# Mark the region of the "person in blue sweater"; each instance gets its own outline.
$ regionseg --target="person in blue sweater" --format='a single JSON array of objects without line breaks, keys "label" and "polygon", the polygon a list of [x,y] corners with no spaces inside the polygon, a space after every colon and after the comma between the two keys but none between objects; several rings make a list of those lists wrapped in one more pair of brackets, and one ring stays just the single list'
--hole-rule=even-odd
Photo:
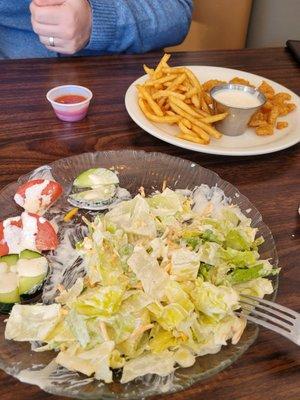
[{"label": "person in blue sweater", "polygon": [[190,25],[193,2],[192,0],[31,0],[0,0],[0,58],[56,57],[62,55],[92,55],[122,53],[140,53],[180,43],[185,37]]}]

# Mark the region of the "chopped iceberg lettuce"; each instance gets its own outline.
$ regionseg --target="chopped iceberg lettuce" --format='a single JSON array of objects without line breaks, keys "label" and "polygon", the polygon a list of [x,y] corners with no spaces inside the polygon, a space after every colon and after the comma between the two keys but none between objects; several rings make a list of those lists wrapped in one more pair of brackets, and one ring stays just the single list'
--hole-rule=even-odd
[{"label": "chopped iceberg lettuce", "polygon": [[245,282],[234,285],[235,290],[242,294],[255,296],[261,298],[263,298],[266,294],[270,294],[274,291],[273,290],[272,282],[268,279],[259,277],[255,279]]},{"label": "chopped iceberg lettuce", "polygon": [[138,194],[134,199],[122,202],[118,204],[110,211],[105,216],[108,221],[123,229],[125,232],[143,236],[147,236],[153,238],[156,236],[156,228],[154,220],[150,213],[149,205],[145,199]]},{"label": "chopped iceberg lettuce", "polygon": [[145,249],[141,246],[136,246],[132,255],[128,260],[128,264],[132,271],[136,274],[137,278],[141,281],[145,293],[155,299],[159,299],[163,296],[165,291],[165,287],[169,279],[169,275],[160,267],[158,261],[150,256]]},{"label": "chopped iceberg lettuce", "polygon": [[7,339],[19,341],[44,341],[47,336],[60,320],[61,315],[60,311],[62,307],[58,304],[46,305],[39,304],[33,305],[22,305],[16,304],[12,309],[9,319],[8,319],[5,331],[5,338]]},{"label": "chopped iceberg lettuce", "polygon": [[195,253],[187,249],[179,249],[173,251],[171,259],[171,265],[172,263],[170,274],[178,281],[191,280],[195,280],[197,276],[200,263],[199,256]]},{"label": "chopped iceberg lettuce", "polygon": [[216,286],[208,282],[203,282],[203,279],[197,278],[196,282],[196,286],[191,293],[192,298],[196,308],[201,312],[209,316],[220,315],[224,315],[231,312],[237,307],[239,299],[238,293],[230,287],[224,286]]},{"label": "chopped iceberg lettuce", "polygon": [[114,341],[107,341],[100,345],[95,346],[92,350],[83,350],[77,346],[70,346],[66,351],[61,351],[55,359],[56,363],[72,371],[77,371],[82,373],[88,376],[95,374],[95,379],[102,380],[107,383],[112,382],[112,372],[109,367],[109,362],[111,354],[114,348]]},{"label": "chopped iceberg lettuce", "polygon": [[80,314],[90,316],[108,316],[113,314],[117,312],[121,304],[124,291],[123,287],[115,286],[107,286],[103,287],[91,289],[85,292],[80,296],[78,298],[74,305],[75,310]]},{"label": "chopped iceberg lettuce", "polygon": [[69,307],[70,309],[74,302],[81,293],[83,291],[84,285],[83,280],[82,278],[78,278],[75,283],[71,288],[67,290],[63,290],[56,298],[56,302]]},{"label": "chopped iceberg lettuce", "polygon": [[179,348],[179,349],[175,351],[174,356],[175,361],[182,367],[186,368],[192,366],[195,362],[195,357],[191,352],[191,351],[186,348],[182,347]]},{"label": "chopped iceberg lettuce", "polygon": [[[108,383],[113,382],[113,369],[123,368],[121,382],[126,383],[138,377],[150,374],[165,376],[173,372],[176,367],[192,367],[197,356],[216,353],[229,342],[237,344],[246,326],[246,320],[235,315],[235,310],[239,308],[239,294],[248,294],[261,297],[273,291],[272,282],[267,278],[279,272],[268,260],[261,259],[258,250],[263,238],[256,238],[257,230],[237,206],[232,204],[220,188],[202,185],[194,191],[165,189],[162,193],[156,192],[150,197],[137,196],[131,200],[114,204],[108,212],[97,214],[93,221],[85,220],[88,227],[87,236],[75,246],[83,260],[86,274],[84,278],[79,278],[71,288],[61,290],[52,305],[15,305],[7,321],[5,338],[19,341],[39,341],[40,345],[33,350],[40,352],[50,350],[57,350],[55,364]],[[0,265],[2,275],[9,273],[10,265]],[[99,170],[95,179],[111,179]]]},{"label": "chopped iceberg lettuce", "polygon": [[71,331],[78,341],[82,347],[85,347],[88,343],[90,339],[86,324],[86,323],[83,317],[77,313],[73,308],[68,314],[66,318],[66,321]]},{"label": "chopped iceberg lettuce", "polygon": [[166,376],[174,371],[174,366],[175,362],[174,357],[172,352],[166,350],[158,354],[153,354],[149,353],[140,356],[127,362],[124,366],[121,381],[121,383],[126,383],[134,379],[139,376],[142,376],[148,374],[156,374],[160,376]]}]

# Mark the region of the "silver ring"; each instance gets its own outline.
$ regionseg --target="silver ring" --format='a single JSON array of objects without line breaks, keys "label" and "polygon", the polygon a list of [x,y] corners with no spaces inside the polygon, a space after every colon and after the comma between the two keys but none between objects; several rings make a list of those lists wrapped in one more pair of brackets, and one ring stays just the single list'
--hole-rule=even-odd
[{"label": "silver ring", "polygon": [[49,37],[49,44],[51,47],[55,47],[54,38],[55,37]]}]

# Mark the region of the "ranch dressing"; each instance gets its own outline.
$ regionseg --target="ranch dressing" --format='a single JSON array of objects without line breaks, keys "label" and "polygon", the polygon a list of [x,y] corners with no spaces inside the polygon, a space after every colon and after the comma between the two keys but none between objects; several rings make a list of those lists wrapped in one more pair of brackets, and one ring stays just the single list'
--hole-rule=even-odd
[{"label": "ranch dressing", "polygon": [[39,213],[37,212],[41,209],[39,208],[45,208],[49,205],[51,200],[51,196],[43,195],[42,194],[43,190],[48,186],[50,180],[46,180],[40,184],[36,184],[26,189],[25,193],[25,197],[23,207],[26,211],[34,213]]},{"label": "ranch dressing", "polygon": [[36,246],[35,241],[36,243],[37,227],[37,220],[36,218],[29,215],[28,213],[24,212],[21,216],[23,229],[22,232],[22,249],[27,249],[31,250],[36,251]]},{"label": "ranch dressing", "polygon": [[11,218],[7,218],[7,219],[3,221],[3,239],[6,243],[8,247],[10,255],[14,253],[17,254],[24,249],[21,247],[22,235],[22,228],[19,227],[10,223],[14,222],[18,222],[20,221],[20,217],[15,217]]},{"label": "ranch dressing", "polygon": [[240,90],[229,89],[223,89],[214,93],[213,98],[217,101],[225,105],[230,107],[245,108],[252,108],[260,106],[262,104],[259,98],[248,92]]}]

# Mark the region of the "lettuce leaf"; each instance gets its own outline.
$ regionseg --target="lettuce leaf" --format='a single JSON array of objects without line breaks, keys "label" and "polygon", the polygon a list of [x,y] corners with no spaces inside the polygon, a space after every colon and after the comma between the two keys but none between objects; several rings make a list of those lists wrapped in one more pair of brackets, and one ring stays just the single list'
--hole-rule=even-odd
[{"label": "lettuce leaf", "polygon": [[176,303],[180,305],[185,311],[189,313],[194,310],[194,305],[192,301],[189,298],[188,294],[186,293],[178,282],[171,280],[167,283],[165,290],[165,294],[170,304],[171,303]]},{"label": "lettuce leaf", "polygon": [[78,341],[82,347],[84,347],[89,343],[90,339],[86,324],[84,318],[80,315],[73,309],[67,314],[66,321],[71,331]]},{"label": "lettuce leaf", "polygon": [[121,304],[124,291],[123,287],[115,286],[106,286],[104,287],[98,287],[87,291],[79,297],[74,305],[75,310],[80,314],[91,316],[109,316],[115,313],[117,313]]},{"label": "lettuce leaf", "polygon": [[64,290],[55,298],[55,301],[60,304],[68,306],[70,309],[72,305],[77,298],[81,293],[82,292],[84,287],[83,278],[78,278],[75,283],[70,289]]},{"label": "lettuce leaf", "polygon": [[163,192],[159,194],[155,194],[155,195],[146,199],[150,207],[152,214],[156,216],[170,216],[174,215],[178,212],[183,212],[183,204],[182,204],[184,197],[180,194],[173,191],[168,188],[166,188]]},{"label": "lettuce leaf", "polygon": [[158,323],[166,330],[171,330],[177,327],[188,315],[188,314],[183,307],[178,304],[174,303],[173,303],[164,307],[160,316],[157,320]]},{"label": "lettuce leaf", "polygon": [[195,362],[195,357],[191,352],[190,350],[182,346],[174,353],[174,359],[181,367],[186,368],[192,366]]},{"label": "lettuce leaf", "polygon": [[220,315],[224,315],[227,313],[229,313],[237,307],[239,297],[236,291],[230,287],[224,286],[216,286],[208,282],[203,282],[203,279],[197,278],[196,286],[191,293],[191,296],[196,307],[199,311],[209,316]]},{"label": "lettuce leaf", "polygon": [[25,305],[15,304],[13,307],[7,322],[5,332],[5,338],[10,340],[23,341],[44,341],[47,336],[54,329],[61,317],[61,312],[60,314],[61,306],[58,304],[44,305],[40,304],[32,305]]},{"label": "lettuce leaf", "polygon": [[154,299],[160,299],[164,295],[165,291],[165,287],[169,280],[169,276],[159,265],[156,259],[150,256],[142,246],[136,246],[132,255],[128,260],[128,264],[137,277],[141,281],[144,292]]},{"label": "lettuce leaf", "polygon": [[219,248],[218,253],[219,257],[226,262],[230,264],[234,265],[238,267],[245,267],[250,266],[256,263],[259,257],[259,254],[255,251],[239,251],[231,248],[227,248],[226,250],[222,248]]},{"label": "lettuce leaf", "polygon": [[167,331],[161,328],[159,328],[152,331],[151,334],[152,337],[149,342],[149,347],[151,351],[155,354],[157,354],[161,353],[166,350],[177,345],[177,341],[176,339],[170,331]]},{"label": "lettuce leaf", "polygon": [[234,289],[240,293],[242,294],[255,296],[261,298],[263,298],[266,294],[270,294],[273,292],[273,288],[272,283],[271,281],[265,278],[260,277],[246,282],[244,282],[234,285]]},{"label": "lettuce leaf", "polygon": [[147,236],[152,238],[156,237],[156,228],[155,223],[153,218],[150,214],[150,209],[148,204],[146,200],[141,196],[137,195],[134,199],[122,202],[118,204],[110,211],[105,215],[105,219],[111,223],[115,224],[118,227],[122,228],[125,232],[143,236]]},{"label": "lettuce leaf", "polygon": [[146,353],[140,356],[125,363],[121,380],[121,383],[126,383],[133,380],[139,376],[143,376],[147,374],[156,374],[160,376],[166,376],[174,371],[174,367],[175,361],[172,353],[167,350],[159,354]]},{"label": "lettuce leaf", "polygon": [[77,346],[69,347],[66,351],[61,351],[55,359],[56,363],[72,371],[77,371],[82,373],[88,376],[95,374],[95,379],[102,380],[107,383],[112,382],[112,372],[109,367],[110,357],[112,352],[114,348],[114,342],[108,341],[100,345],[94,347],[93,349],[84,351]]},{"label": "lettuce leaf", "polygon": [[177,281],[192,280],[196,279],[200,263],[199,260],[199,256],[195,253],[187,249],[180,249],[172,251],[172,260],[171,273]]}]

